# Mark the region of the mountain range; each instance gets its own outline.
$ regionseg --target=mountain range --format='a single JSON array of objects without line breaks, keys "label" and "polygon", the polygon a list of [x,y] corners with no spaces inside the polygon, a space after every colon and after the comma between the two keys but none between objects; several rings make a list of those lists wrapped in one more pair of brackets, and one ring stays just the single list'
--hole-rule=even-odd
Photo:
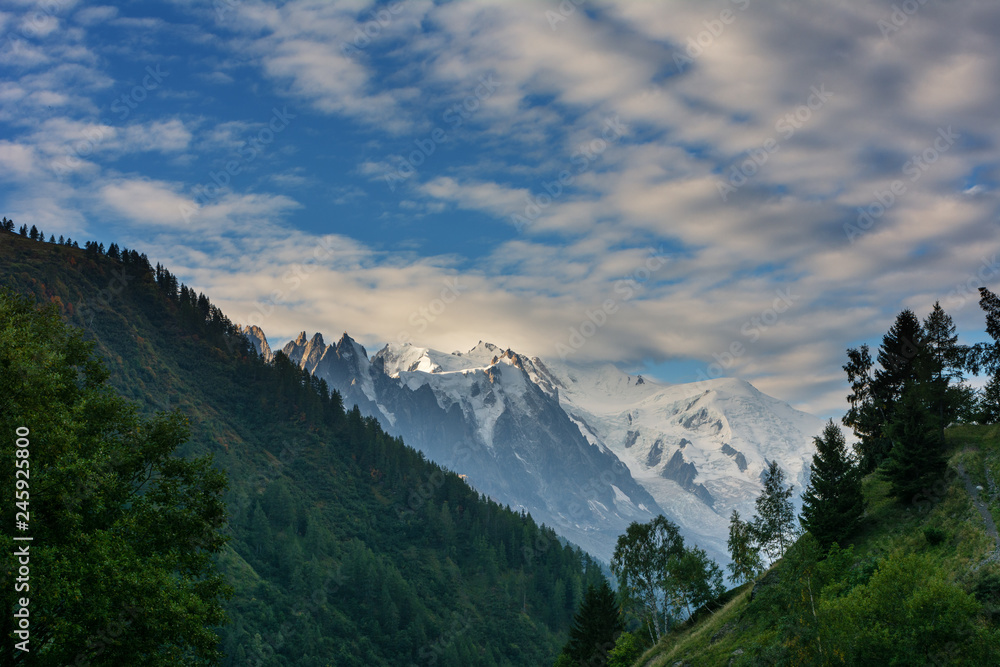
[{"label": "mountain range", "polygon": [[[602,560],[610,560],[618,536],[634,521],[644,522],[661,513],[679,526],[686,538],[702,547],[719,562],[727,562],[728,523],[732,509],[751,517],[767,463],[776,459],[798,491],[804,488],[813,450],[812,439],[823,429],[821,420],[760,392],[746,381],[724,378],[696,383],[671,385],[623,372],[613,365],[586,365],[530,357],[482,341],[468,351],[447,353],[409,344],[388,344],[373,355],[346,333],[335,343],[327,344],[319,332],[310,338],[303,332],[281,350],[293,362],[340,391],[346,406],[355,406],[434,461],[462,475],[475,488],[500,503],[525,512]],[[264,332],[257,327],[243,330],[263,356],[272,354]]]}]

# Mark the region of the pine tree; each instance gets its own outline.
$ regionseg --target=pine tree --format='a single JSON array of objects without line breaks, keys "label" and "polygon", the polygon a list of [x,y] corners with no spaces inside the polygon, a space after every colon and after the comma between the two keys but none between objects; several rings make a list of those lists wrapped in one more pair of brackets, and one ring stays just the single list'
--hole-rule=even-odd
[{"label": "pine tree", "polygon": [[771,461],[764,480],[764,487],[756,502],[756,515],[753,520],[752,527],[755,539],[769,559],[773,561],[782,556],[796,537],[794,510],[791,498],[794,486],[784,487],[784,473],[775,460]]},{"label": "pine tree", "polygon": [[888,442],[883,433],[883,425],[887,419],[883,406],[875,402],[872,370],[873,364],[868,345],[863,345],[859,348],[847,349],[849,363],[843,366],[852,390],[848,397],[850,408],[841,421],[846,425],[852,428],[858,439],[855,448],[861,470],[865,472],[872,472],[889,451]]},{"label": "pine tree", "polygon": [[939,303],[935,303],[932,311],[924,321],[923,327],[924,333],[921,353],[918,357],[918,375],[921,382],[928,383],[935,413],[942,431],[950,423],[964,415],[968,415],[972,409],[970,402],[973,393],[969,387],[963,383],[964,378],[963,371],[970,348],[959,345],[955,325],[952,319],[941,307]]},{"label": "pine tree", "polygon": [[848,455],[845,439],[840,429],[830,420],[821,435],[813,439],[816,449],[810,469],[810,482],[802,496],[803,504],[801,519],[803,528],[813,534],[823,547],[827,548],[834,543],[844,546],[846,541],[856,528],[864,511],[864,500],[859,471]]},{"label": "pine tree", "polygon": [[752,527],[750,523],[742,521],[738,512],[734,508],[731,517],[727,546],[731,561],[727,567],[731,571],[730,580],[736,584],[754,580],[759,575],[763,568],[759,548],[755,542]]},{"label": "pine tree", "polygon": [[891,494],[899,500],[905,502],[924,489],[931,487],[945,470],[946,462],[943,452],[943,440],[925,396],[926,392],[914,384],[904,395],[897,410],[897,417],[889,426],[887,430],[893,441],[893,450],[880,471],[880,476],[891,483]]},{"label": "pine tree", "polygon": [[602,665],[607,663],[608,652],[614,647],[616,639],[624,629],[618,604],[614,593],[606,580],[602,580],[599,586],[589,585],[581,605],[574,617],[568,642],[563,650],[563,654],[569,657],[573,665]]},{"label": "pine tree", "polygon": [[32,240],[38,240],[38,235],[39,233],[37,227],[34,225],[32,225],[28,234],[29,238]]},{"label": "pine tree", "polygon": [[1000,423],[1000,376],[994,376],[986,385],[982,390],[980,394],[977,409],[977,421],[984,424],[993,424]]}]

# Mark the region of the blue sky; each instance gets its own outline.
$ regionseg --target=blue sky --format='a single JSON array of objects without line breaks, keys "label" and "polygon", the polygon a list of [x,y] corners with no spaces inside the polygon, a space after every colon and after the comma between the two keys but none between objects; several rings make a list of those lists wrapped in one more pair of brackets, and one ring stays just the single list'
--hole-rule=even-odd
[{"label": "blue sky", "polygon": [[746,0],[715,2],[430,2],[196,0],[121,2],[112,6],[66,0],[0,2],[0,210],[50,233],[137,247],[209,296],[236,321],[258,324],[279,344],[305,329],[336,337],[345,330],[371,348],[396,340],[448,350],[467,349],[482,339],[532,355],[612,362],[674,382],[721,374],[747,378],[764,391],[821,416],[844,410],[844,349],[881,336],[904,306],[924,316],[938,299],[970,342],[984,338],[975,286],[1000,287],[997,183],[1000,7],[991,2],[770,2]]}]

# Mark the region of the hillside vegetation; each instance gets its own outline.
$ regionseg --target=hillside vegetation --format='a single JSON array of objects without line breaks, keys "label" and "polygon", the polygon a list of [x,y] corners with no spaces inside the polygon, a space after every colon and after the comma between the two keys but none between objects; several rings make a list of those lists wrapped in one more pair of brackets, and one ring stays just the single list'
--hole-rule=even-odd
[{"label": "hillside vegetation", "polygon": [[[746,584],[724,608],[688,627],[682,627],[666,637],[635,664],[643,666],[698,665],[1000,665],[1000,540],[994,528],[1000,517],[1000,426],[959,425],[946,430],[948,461],[947,473],[911,503],[901,504],[888,494],[889,484],[873,474],[863,480],[868,510],[850,548],[834,551],[824,559],[813,536],[806,534],[755,585]],[[993,523],[984,520],[983,510]]]},{"label": "hillside vegetation", "polygon": [[[203,295],[193,293],[162,267],[153,267],[137,252],[88,244],[85,249],[0,231],[0,286],[52,306],[71,326],[82,329],[110,374],[109,384],[150,419],[160,411],[178,412],[191,434],[176,452],[186,458],[210,454],[229,482],[224,497],[228,517],[222,530],[228,541],[214,561],[233,593],[223,604],[227,620],[216,628],[224,665],[450,665],[538,665],[551,663],[565,641],[573,612],[588,586],[604,580],[597,565],[578,550],[561,545],[552,531],[475,493],[461,478],[431,463],[358,412],[341,405],[340,396],[278,355],[273,365],[261,360],[236,326]],[[129,664],[129,633],[116,632],[77,646],[81,659],[91,665]],[[34,341],[9,337],[32,354]],[[59,600],[45,600],[40,592],[37,602],[58,610]]]}]

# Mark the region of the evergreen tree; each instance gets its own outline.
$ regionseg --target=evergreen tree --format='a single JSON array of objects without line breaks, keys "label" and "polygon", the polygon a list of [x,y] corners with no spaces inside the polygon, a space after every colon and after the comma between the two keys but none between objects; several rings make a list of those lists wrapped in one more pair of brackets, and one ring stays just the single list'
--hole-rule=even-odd
[{"label": "evergreen tree", "polygon": [[22,225],[19,231],[19,235],[26,237],[28,236],[28,229],[26,224]]},{"label": "evergreen tree", "polygon": [[968,348],[959,345],[955,325],[952,319],[941,307],[939,303],[935,303],[932,312],[925,318],[923,326],[923,343],[918,360],[918,372],[919,380],[928,384],[941,429],[962,415],[970,412],[970,399],[973,393],[963,383],[964,378],[963,371],[968,353]]},{"label": "evergreen tree", "polygon": [[988,424],[1000,423],[1000,376],[993,376],[980,393],[978,402],[976,419],[981,423]]},{"label": "evergreen tree", "polygon": [[900,402],[896,418],[888,427],[888,432],[893,441],[892,452],[880,471],[880,476],[891,483],[891,494],[899,500],[905,502],[924,489],[931,487],[947,467],[943,452],[943,440],[930,406],[921,387],[915,385],[906,392]]},{"label": "evergreen tree", "polygon": [[727,547],[731,560],[728,566],[731,582],[738,584],[753,580],[759,575],[763,568],[759,548],[755,542],[752,527],[750,523],[742,521],[738,512],[734,508],[731,517]]},{"label": "evergreen tree", "polygon": [[813,534],[825,549],[835,543],[844,546],[846,541],[856,528],[864,511],[864,500],[859,471],[848,456],[846,442],[841,430],[830,419],[821,436],[814,438],[816,450],[811,464],[809,485],[803,494],[803,506],[801,520],[803,528]]},{"label": "evergreen tree", "polygon": [[794,510],[791,498],[794,486],[784,487],[784,473],[776,461],[771,461],[765,474],[764,487],[756,502],[756,515],[753,520],[752,525],[755,540],[771,561],[780,557],[794,541],[796,534]]},{"label": "evergreen tree", "polygon": [[916,378],[916,369],[915,362],[922,343],[923,331],[921,324],[915,314],[911,310],[907,309],[899,313],[893,325],[883,338],[877,357],[877,361],[881,367],[875,374],[875,388],[877,395],[890,406],[901,397],[904,387],[907,382]]},{"label": "evergreen tree", "polygon": [[569,657],[572,665],[603,665],[607,663],[608,653],[615,645],[616,640],[624,629],[620,611],[615,595],[605,579],[597,586],[589,584],[580,607],[574,617],[568,642],[563,650],[563,654]]},{"label": "evergreen tree", "polygon": [[28,234],[29,238],[37,241],[39,233],[37,227],[34,225],[32,225]]},{"label": "evergreen tree", "polygon": [[865,472],[872,472],[889,450],[888,442],[883,433],[883,425],[887,419],[883,405],[875,401],[874,379],[872,374],[873,362],[867,345],[863,345],[859,348],[847,349],[849,363],[843,366],[852,390],[848,397],[850,408],[841,421],[847,426],[852,428],[858,439],[855,448],[861,470]]}]

